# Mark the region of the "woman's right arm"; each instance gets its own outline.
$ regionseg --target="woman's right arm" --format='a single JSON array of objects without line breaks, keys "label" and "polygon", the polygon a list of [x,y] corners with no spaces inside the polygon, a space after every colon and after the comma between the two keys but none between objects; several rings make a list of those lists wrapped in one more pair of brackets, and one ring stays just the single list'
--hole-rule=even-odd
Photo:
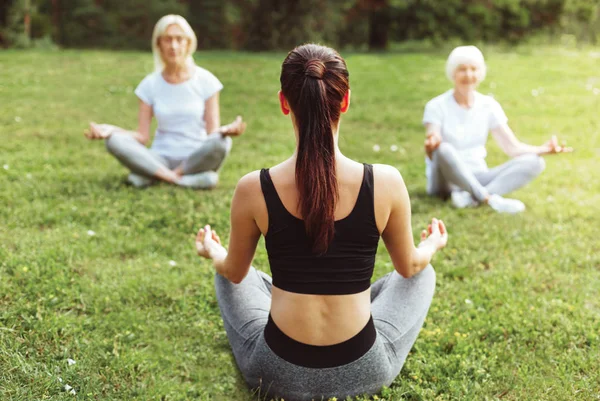
[{"label": "woman's right arm", "polygon": [[138,126],[137,131],[133,131],[132,134],[141,144],[147,145],[150,139],[150,126],[153,114],[152,107],[151,105],[147,104],[141,100],[139,100],[138,122]]},{"label": "woman's right arm", "polygon": [[97,139],[107,139],[112,135],[116,133],[122,134],[131,135],[139,142],[146,146],[150,139],[150,126],[153,114],[152,108],[153,107],[139,99],[138,123],[138,127],[136,131],[132,131],[108,124],[97,124],[93,122],[90,123],[90,129],[83,132],[87,138],[92,140]]},{"label": "woman's right arm", "polygon": [[375,182],[375,190],[381,202],[387,203],[389,213],[382,234],[382,238],[391,257],[395,270],[405,278],[409,278],[423,270],[430,262],[436,251],[444,247],[447,243],[448,235],[443,222],[434,218],[428,228],[421,233],[421,242],[417,248],[414,243],[411,220],[411,206],[407,188],[398,170],[390,166],[379,165]]},{"label": "woman's right arm", "polygon": [[432,161],[432,155],[434,151],[438,148],[442,140],[441,131],[440,126],[432,123],[425,124],[426,132],[426,139],[424,143],[424,146],[427,157]]}]

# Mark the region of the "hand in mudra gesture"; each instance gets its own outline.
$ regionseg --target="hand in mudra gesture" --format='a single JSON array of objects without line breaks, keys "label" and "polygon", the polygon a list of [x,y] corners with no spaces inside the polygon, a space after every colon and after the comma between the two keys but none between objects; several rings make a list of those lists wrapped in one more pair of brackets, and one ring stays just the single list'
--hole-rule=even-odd
[{"label": "hand in mudra gesture", "polygon": [[216,231],[211,229],[210,225],[207,225],[198,231],[195,242],[196,247],[198,255],[208,259],[213,259],[216,253],[225,251],[224,247],[222,246],[220,238]]},{"label": "hand in mudra gesture", "polygon": [[549,154],[568,153],[573,152],[573,147],[567,147],[565,141],[561,141],[560,145],[556,135],[553,135],[550,140],[549,140],[542,146],[544,149],[544,154]]},{"label": "hand in mudra gesture", "polygon": [[439,134],[435,133],[430,135],[426,138],[426,139],[424,143],[424,148],[427,156],[431,161],[432,159],[432,155],[434,151],[438,148],[442,140],[441,136]]},{"label": "hand in mudra gesture", "polygon": [[440,250],[446,246],[448,241],[448,232],[443,221],[433,218],[427,229],[422,231],[420,237],[421,241],[419,245],[429,242],[432,243],[436,250]]},{"label": "hand in mudra gesture", "polygon": [[243,121],[241,116],[237,116],[235,120],[229,124],[220,127],[219,132],[224,136],[239,136],[243,134],[246,128],[247,124]]},{"label": "hand in mudra gesture", "polygon": [[97,124],[93,122],[90,122],[89,129],[84,130],[84,134],[88,139],[93,140],[98,139],[103,140],[109,138],[112,134],[114,130],[114,127],[106,124]]}]

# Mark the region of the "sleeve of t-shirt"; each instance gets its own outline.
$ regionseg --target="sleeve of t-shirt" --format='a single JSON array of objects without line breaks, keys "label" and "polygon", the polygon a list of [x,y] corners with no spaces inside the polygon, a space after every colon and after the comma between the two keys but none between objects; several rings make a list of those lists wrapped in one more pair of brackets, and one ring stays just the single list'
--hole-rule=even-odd
[{"label": "sleeve of t-shirt", "polygon": [[423,125],[429,124],[433,124],[442,127],[442,117],[443,117],[441,108],[437,99],[432,99],[426,104],[423,117],[423,122],[422,120]]},{"label": "sleeve of t-shirt", "polygon": [[223,85],[222,84],[217,77],[210,72],[206,70],[202,69],[199,77],[198,84],[200,88],[202,97],[205,101],[212,97],[215,94],[223,89]]},{"label": "sleeve of t-shirt", "polygon": [[489,124],[489,128],[494,129],[503,124],[507,123],[508,119],[504,111],[499,103],[495,99],[491,99],[490,107]]},{"label": "sleeve of t-shirt", "polygon": [[145,77],[140,83],[137,87],[134,92],[140,100],[147,104],[152,106],[154,102],[154,97],[152,81],[152,74]]}]

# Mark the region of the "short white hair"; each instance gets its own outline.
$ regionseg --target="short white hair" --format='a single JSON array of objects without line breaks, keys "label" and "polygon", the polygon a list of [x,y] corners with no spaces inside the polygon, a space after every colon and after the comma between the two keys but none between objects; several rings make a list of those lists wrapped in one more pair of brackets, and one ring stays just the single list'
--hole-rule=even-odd
[{"label": "short white hair", "polygon": [[162,71],[165,66],[158,43],[159,39],[171,25],[176,25],[180,27],[189,41],[188,53],[186,56],[186,62],[190,67],[196,65],[193,59],[193,55],[197,48],[197,38],[193,30],[187,21],[182,16],[170,14],[162,17],[156,24],[153,31],[152,40],[152,48],[155,67],[155,71]]},{"label": "short white hair", "polygon": [[452,51],[448,57],[446,64],[446,76],[450,81],[454,82],[454,75],[457,68],[461,65],[475,65],[477,68],[477,77],[478,83],[482,82],[485,78],[486,74],[486,64],[482,52],[475,46],[459,46],[452,50]]}]

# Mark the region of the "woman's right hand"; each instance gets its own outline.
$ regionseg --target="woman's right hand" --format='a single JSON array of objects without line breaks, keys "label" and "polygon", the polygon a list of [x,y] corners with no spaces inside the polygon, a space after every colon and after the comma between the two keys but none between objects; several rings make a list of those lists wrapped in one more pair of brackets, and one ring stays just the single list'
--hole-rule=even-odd
[{"label": "woman's right hand", "polygon": [[423,230],[421,233],[421,241],[419,247],[425,244],[430,243],[434,246],[437,251],[443,248],[447,245],[448,237],[448,233],[444,223],[440,220],[433,218],[431,223],[428,226],[427,230]]},{"label": "woman's right hand", "polygon": [[210,226],[206,225],[205,227],[200,229],[197,234],[195,243],[198,255],[205,258],[210,259],[214,259],[216,255],[215,254],[221,253],[225,250],[221,243],[221,239],[215,230],[212,230]]},{"label": "woman's right hand", "polygon": [[111,135],[114,130],[108,127],[104,124],[100,125],[90,121],[90,125],[89,129],[84,130],[84,134],[88,139],[93,140],[98,139],[102,140],[107,139]]},{"label": "woman's right hand", "polygon": [[432,133],[427,136],[427,137],[424,143],[424,144],[425,151],[428,157],[431,161],[433,152],[438,148],[442,140],[441,136],[437,133]]}]

